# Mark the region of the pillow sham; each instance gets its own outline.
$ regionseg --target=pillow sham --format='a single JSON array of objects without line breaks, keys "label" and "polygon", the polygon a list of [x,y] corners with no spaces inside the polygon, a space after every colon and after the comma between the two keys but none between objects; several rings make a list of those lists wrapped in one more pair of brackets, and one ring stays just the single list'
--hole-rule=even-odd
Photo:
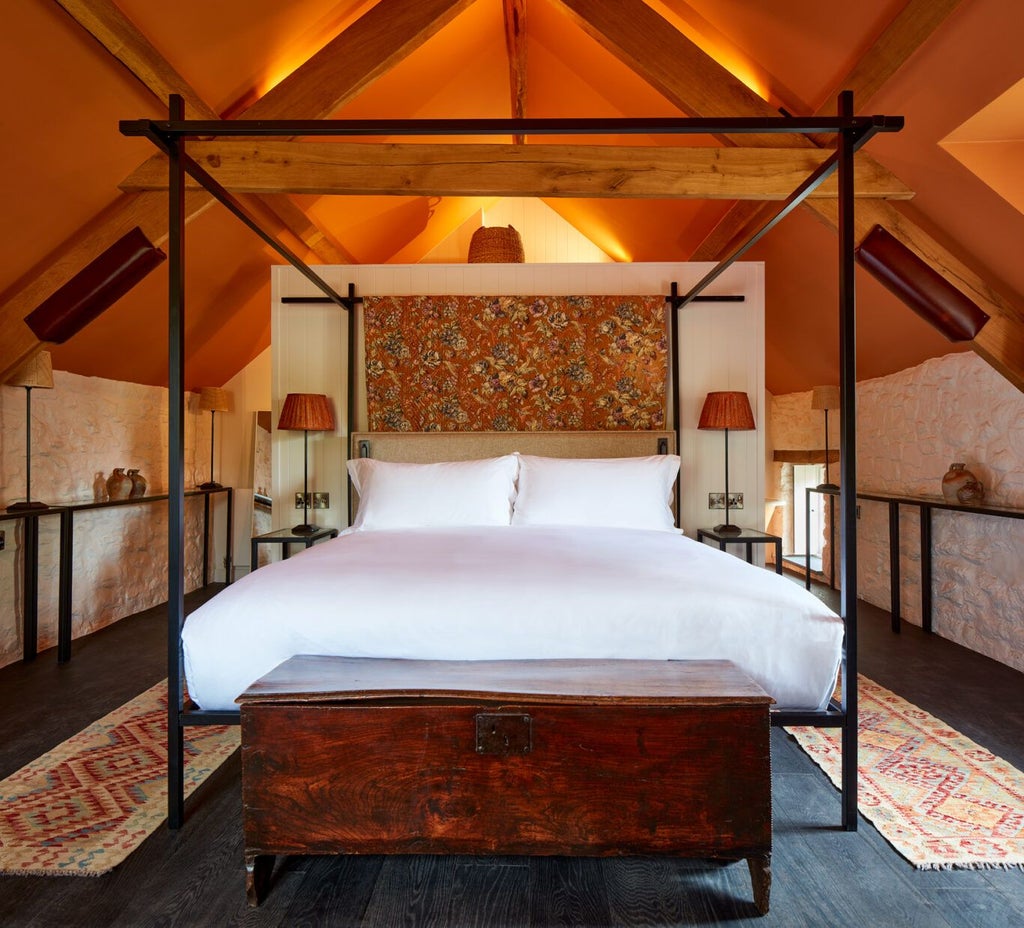
[{"label": "pillow sham", "polygon": [[349,460],[348,470],[359,499],[358,509],[352,528],[359,530],[462,526],[509,525],[519,462],[514,454],[489,459],[421,464],[388,462],[367,458]]},{"label": "pillow sham", "polygon": [[512,516],[512,525],[576,525],[651,529],[675,531],[674,518],[671,506],[675,480],[680,468],[680,458],[676,455],[658,455],[646,457],[598,459],[565,459],[520,455],[518,489]]}]

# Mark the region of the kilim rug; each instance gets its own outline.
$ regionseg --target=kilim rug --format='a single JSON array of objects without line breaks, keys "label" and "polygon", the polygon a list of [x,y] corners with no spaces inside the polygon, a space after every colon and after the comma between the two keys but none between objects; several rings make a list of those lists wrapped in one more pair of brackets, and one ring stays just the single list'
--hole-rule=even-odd
[{"label": "kilim rug", "polygon": [[[864,677],[859,677],[859,810],[904,858],[920,869],[1024,867],[1024,774],[934,717]],[[840,730],[795,727],[787,729],[836,785],[840,785]]]},{"label": "kilim rug", "polygon": [[[167,718],[167,686],[164,680],[0,782],[0,874],[101,876],[121,862],[165,821],[167,804],[166,758]],[[235,726],[196,726],[185,729],[185,791],[188,795],[239,746],[239,729]]]}]

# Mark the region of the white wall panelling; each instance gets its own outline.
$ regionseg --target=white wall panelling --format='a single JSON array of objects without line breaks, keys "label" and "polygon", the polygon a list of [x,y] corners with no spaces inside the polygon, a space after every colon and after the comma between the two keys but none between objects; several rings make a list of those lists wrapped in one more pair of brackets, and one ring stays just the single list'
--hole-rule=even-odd
[{"label": "white wall panelling", "polygon": [[453,263],[466,261],[473,232],[482,224],[491,227],[512,225],[520,234],[523,242],[526,262],[609,262],[613,259],[539,198],[513,198],[496,198],[484,209],[477,212],[435,247],[422,259],[421,263]]},{"label": "white wall panelling", "polygon": [[[688,534],[722,520],[723,512],[707,510],[707,493],[724,489],[724,456],[721,432],[697,432],[696,423],[705,394],[713,390],[746,390],[758,425],[754,433],[730,432],[730,489],[745,493],[745,509],[732,515],[735,522],[753,528],[763,528],[765,467],[763,266],[759,263],[736,263],[713,284],[711,294],[744,294],[744,303],[694,303],[680,312],[680,451],[683,459],[681,521]],[[318,271],[338,292],[345,293],[351,281],[359,295],[473,294],[667,294],[673,281],[683,293],[712,266],[707,264],[651,263],[544,264],[472,264],[364,265],[320,267]],[[272,349],[274,425],[287,392],[324,392],[332,398],[340,425],[334,435],[310,436],[310,488],[330,492],[332,509],[315,511],[317,524],[344,527],[347,484],[344,472],[346,328],[345,312],[330,304],[282,304],[283,296],[320,296],[320,292],[292,267],[273,268],[272,307]],[[302,435],[282,432],[274,431],[274,526],[283,527],[299,522],[291,505],[276,505],[277,498],[290,503],[302,483]],[[362,417],[362,389],[357,390],[358,420]]]}]

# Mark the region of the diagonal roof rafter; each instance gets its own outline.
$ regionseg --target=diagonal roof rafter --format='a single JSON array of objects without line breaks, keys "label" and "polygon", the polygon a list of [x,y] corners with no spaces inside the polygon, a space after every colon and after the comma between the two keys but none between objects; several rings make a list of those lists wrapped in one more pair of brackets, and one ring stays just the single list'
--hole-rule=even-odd
[{"label": "diagonal roof rafter", "polygon": [[[761,115],[772,108],[641,0],[558,0],[584,29],[685,112],[709,117],[729,108],[736,114]],[[942,244],[890,203],[880,200],[863,201],[855,216],[859,242],[875,224],[883,226],[948,281],[976,303],[992,318],[968,345],[1013,384],[1024,391],[1024,309],[1010,301],[991,286],[971,255]],[[813,199],[803,205],[834,230],[838,227],[838,213],[834,205]],[[770,138],[751,136],[750,144],[771,145]],[[796,136],[802,146],[814,145],[810,138]]]},{"label": "diagonal roof rafter", "polygon": [[[416,4],[401,0],[381,0],[251,106],[243,116],[264,119],[299,113],[311,118],[326,118],[440,30],[477,0],[417,0]],[[158,245],[166,241],[168,217],[166,197],[157,192],[121,195],[86,226],[73,235],[4,293],[0,310],[0,380],[44,346],[24,322],[25,316],[129,230],[139,225],[150,241]],[[208,193],[189,192],[186,199],[186,221],[195,218],[215,201]]]}]

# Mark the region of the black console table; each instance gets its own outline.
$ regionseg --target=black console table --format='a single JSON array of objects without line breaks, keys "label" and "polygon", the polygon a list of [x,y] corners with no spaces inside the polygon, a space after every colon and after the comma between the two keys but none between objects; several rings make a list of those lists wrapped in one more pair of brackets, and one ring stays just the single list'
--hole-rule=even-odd
[{"label": "black console table", "polygon": [[752,563],[752,544],[775,545],[775,570],[777,574],[782,574],[782,537],[753,529],[742,528],[739,533],[719,533],[713,528],[700,528],[697,532],[697,541],[703,543],[705,537],[716,542],[721,551],[726,551],[727,544],[736,543],[741,543],[745,544],[747,563]]},{"label": "black console table", "polygon": [[64,529],[66,514],[62,507],[49,507],[44,509],[38,509],[10,512],[0,510],[0,521],[24,520],[23,557],[22,625],[23,631],[23,660],[28,661],[36,657],[38,646],[38,573],[39,519],[47,516],[60,515],[61,533],[61,561],[63,565],[63,549]]},{"label": "black console table", "polygon": [[[60,515],[60,527],[57,660],[60,664],[69,661],[71,656],[74,520],[75,513],[90,510],[147,504],[168,499],[167,492],[126,499],[62,503],[45,509],[8,513],[0,511],[0,520],[25,519],[23,618],[23,658],[27,661],[36,657],[38,645],[38,520],[45,516]],[[218,494],[225,494],[227,499],[225,532],[227,556],[226,581],[231,582],[233,551],[233,487],[221,487],[209,489],[196,488],[185,490],[185,497],[203,496],[204,500],[203,539],[203,584],[210,584],[209,542],[210,498]]]},{"label": "black console table", "polygon": [[[970,513],[1012,519],[1024,519],[1024,509],[987,505],[971,505],[947,502],[943,497],[911,496],[866,492],[857,492],[857,499],[881,502],[887,505],[888,517],[891,619],[892,631],[899,633],[901,626],[900,588],[900,522],[899,507],[903,505],[919,508],[920,530],[921,602],[922,629],[929,634],[933,631],[932,610],[932,514],[934,510]],[[810,525],[810,493],[820,493],[831,496],[830,505],[834,505],[834,498],[840,494],[838,490],[808,488],[805,536],[809,543]],[[830,554],[834,548],[835,527],[833,518],[829,520]],[[808,553],[805,571],[805,587],[810,588],[810,558]]]},{"label": "black console table", "polygon": [[339,533],[339,529],[332,527],[318,527],[315,532],[308,534],[297,534],[290,529],[282,529],[251,537],[251,556],[250,573],[258,569],[258,546],[262,544],[278,544],[282,550],[282,559],[288,559],[290,551],[290,545],[301,543],[308,549],[317,541],[327,538],[336,538]]}]

